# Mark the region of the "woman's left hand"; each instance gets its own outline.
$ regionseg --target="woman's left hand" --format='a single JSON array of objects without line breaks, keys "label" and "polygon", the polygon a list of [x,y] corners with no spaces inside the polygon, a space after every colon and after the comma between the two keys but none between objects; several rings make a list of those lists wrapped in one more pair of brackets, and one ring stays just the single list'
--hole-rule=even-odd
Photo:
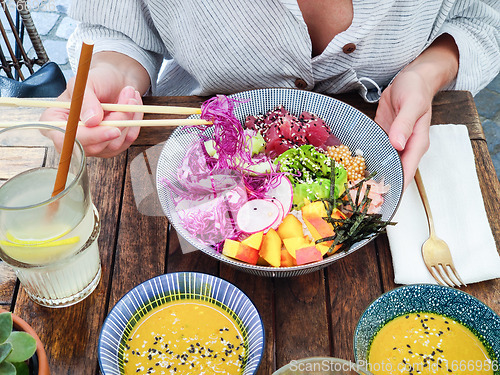
[{"label": "woman's left hand", "polygon": [[388,133],[391,144],[401,153],[404,175],[404,186],[407,187],[414,176],[420,160],[429,147],[429,129],[431,121],[433,97],[438,91],[452,82],[457,76],[459,61],[458,49],[452,36],[448,34],[442,34],[425,50],[396,76],[393,81],[383,92],[376,113],[375,120]]},{"label": "woman's left hand", "polygon": [[433,92],[426,84],[424,79],[416,72],[409,70],[401,72],[383,92],[376,112],[375,121],[388,133],[391,144],[401,153],[404,175],[404,183],[405,189],[413,178],[421,158],[429,148],[429,129],[431,118]]}]

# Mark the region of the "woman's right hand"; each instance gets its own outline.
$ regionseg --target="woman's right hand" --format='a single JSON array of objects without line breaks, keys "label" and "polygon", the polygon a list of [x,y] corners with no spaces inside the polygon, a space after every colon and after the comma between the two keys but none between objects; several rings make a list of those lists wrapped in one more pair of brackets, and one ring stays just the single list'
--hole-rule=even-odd
[{"label": "woman's right hand", "polygon": [[[112,157],[120,153],[129,147],[139,135],[140,127],[126,127],[120,128],[105,126],[98,126],[102,120],[139,120],[143,118],[143,113],[104,112],[100,103],[112,103],[137,105],[142,104],[141,94],[139,90],[146,91],[149,86],[149,76],[140,64],[124,55],[113,52],[101,52],[94,55],[86,86],[80,119],[86,125],[78,127],[77,138],[83,146],[88,156]],[[66,121],[68,119],[69,109],[49,108],[42,115],[39,121],[60,120]],[[59,96],[58,101],[71,101],[75,79],[74,77],[68,81],[67,89]],[[63,134],[58,132],[51,132],[49,136],[57,148],[61,150],[63,141]]]}]

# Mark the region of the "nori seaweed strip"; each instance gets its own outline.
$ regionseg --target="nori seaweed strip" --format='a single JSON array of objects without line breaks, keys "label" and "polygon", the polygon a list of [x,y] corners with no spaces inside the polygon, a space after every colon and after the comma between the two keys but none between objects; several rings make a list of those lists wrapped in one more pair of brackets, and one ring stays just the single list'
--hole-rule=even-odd
[{"label": "nori seaweed strip", "polygon": [[[330,196],[326,199],[322,199],[324,205],[327,212],[327,217],[322,218],[332,225],[334,230],[335,235],[322,238],[315,241],[316,244],[324,242],[333,241],[329,248],[328,253],[332,254],[339,243],[341,246],[340,251],[347,251],[355,243],[374,236],[383,230],[388,225],[395,225],[395,223],[387,221],[382,221],[382,214],[368,214],[368,210],[371,203],[372,199],[368,197],[371,187],[367,185],[363,198],[360,203],[361,190],[363,185],[376,174],[375,172],[371,174],[351,187],[345,184],[345,191],[339,196],[338,200],[335,199],[334,188],[335,184],[334,161],[331,166],[331,177]],[[344,219],[332,218],[331,216],[338,203],[336,202],[340,202],[339,208],[345,213],[350,214]],[[350,191],[358,188],[354,201],[351,196]]]}]

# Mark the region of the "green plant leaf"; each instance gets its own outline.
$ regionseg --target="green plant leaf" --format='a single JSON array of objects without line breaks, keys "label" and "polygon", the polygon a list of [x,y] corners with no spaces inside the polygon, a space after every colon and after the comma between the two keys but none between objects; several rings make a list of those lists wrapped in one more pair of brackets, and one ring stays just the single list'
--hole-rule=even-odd
[{"label": "green plant leaf", "polygon": [[25,332],[19,331],[13,331],[7,340],[9,342],[12,344],[13,350],[7,358],[8,361],[13,362],[20,362],[24,361],[28,359],[35,353],[36,349],[36,340],[32,336]]},{"label": "green plant leaf", "polygon": [[16,369],[16,375],[29,375],[29,368],[27,363],[25,362],[20,362],[18,363],[14,363],[14,365]]},{"label": "green plant leaf", "polygon": [[0,343],[2,343],[6,341],[12,331],[13,326],[12,315],[10,312],[2,312],[4,313],[0,313]]},{"label": "green plant leaf", "polygon": [[5,359],[10,354],[12,350],[12,346],[11,344],[7,342],[7,343],[0,344],[0,363],[2,363]]},{"label": "green plant leaf", "polygon": [[3,362],[1,363],[0,364],[0,375],[16,375],[16,370],[15,366],[8,362]]}]

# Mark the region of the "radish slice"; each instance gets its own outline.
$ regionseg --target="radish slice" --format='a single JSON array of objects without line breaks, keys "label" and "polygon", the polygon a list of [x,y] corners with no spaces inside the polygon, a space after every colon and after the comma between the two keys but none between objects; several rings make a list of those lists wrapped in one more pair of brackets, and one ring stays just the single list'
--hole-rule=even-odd
[{"label": "radish slice", "polygon": [[276,204],[269,200],[263,199],[255,199],[247,202],[240,208],[237,214],[236,221],[239,228],[242,231],[249,234],[264,231],[272,226],[279,219],[281,210]]},{"label": "radish slice", "polygon": [[273,198],[279,201],[284,209],[284,213],[283,218],[291,210],[293,201],[293,188],[291,182],[286,177],[282,175],[278,184],[275,188],[269,190],[266,194],[266,198]]},{"label": "radish slice", "polygon": [[283,220],[286,214],[284,211],[284,209],[282,203],[278,200],[274,198],[268,198],[264,199],[267,200],[271,202],[277,206],[280,212],[278,217],[274,224],[273,222],[271,227],[276,230],[279,226]]}]

